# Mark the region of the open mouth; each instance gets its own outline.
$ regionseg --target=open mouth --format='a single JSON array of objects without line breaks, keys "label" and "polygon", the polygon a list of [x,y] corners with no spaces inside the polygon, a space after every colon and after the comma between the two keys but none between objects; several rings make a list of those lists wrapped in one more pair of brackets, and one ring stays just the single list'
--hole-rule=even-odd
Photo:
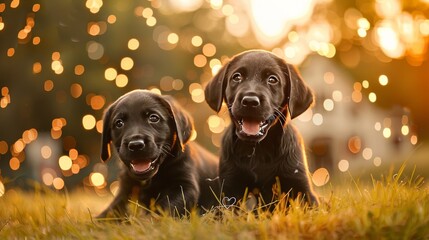
[{"label": "open mouth", "polygon": [[268,120],[262,121],[258,121],[246,119],[245,120],[244,118],[239,121],[238,122],[241,127],[240,132],[245,134],[248,136],[261,136],[265,134],[266,130],[270,123],[270,121]]},{"label": "open mouth", "polygon": [[153,160],[147,159],[135,159],[137,160],[132,160],[130,163],[131,169],[137,174],[142,174],[147,173],[153,170],[157,167],[157,161],[158,159]]},{"label": "open mouth", "polygon": [[246,118],[241,118],[237,121],[238,125],[238,131],[237,131],[239,135],[247,139],[253,139],[258,140],[262,139],[263,136],[265,136],[275,119],[275,115],[273,115],[266,119],[267,120],[259,121],[254,119]]}]

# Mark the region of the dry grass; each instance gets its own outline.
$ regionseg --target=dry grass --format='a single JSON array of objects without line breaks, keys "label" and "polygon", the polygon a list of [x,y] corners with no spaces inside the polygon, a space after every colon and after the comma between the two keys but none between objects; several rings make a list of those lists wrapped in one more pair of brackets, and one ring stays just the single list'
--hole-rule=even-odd
[{"label": "dry grass", "polygon": [[141,208],[136,204],[131,204],[131,215],[126,223],[117,223],[105,220],[97,221],[91,217],[103,209],[109,200],[80,192],[74,192],[70,194],[51,192],[45,189],[37,189],[33,192],[9,191],[0,199],[0,239],[56,239],[60,238],[71,239],[216,239],[429,239],[429,191],[419,178],[412,176],[404,176],[402,166],[396,174],[392,173],[367,185],[351,180],[338,186],[328,186],[320,191],[325,203],[314,209],[309,209],[293,201],[289,207],[279,206],[273,213],[258,211],[258,215],[243,210],[234,213],[227,209],[220,209],[223,215],[221,219],[215,217],[215,212],[210,212],[202,217],[192,212],[185,219],[174,219],[168,216],[148,215],[141,217],[138,213]]}]

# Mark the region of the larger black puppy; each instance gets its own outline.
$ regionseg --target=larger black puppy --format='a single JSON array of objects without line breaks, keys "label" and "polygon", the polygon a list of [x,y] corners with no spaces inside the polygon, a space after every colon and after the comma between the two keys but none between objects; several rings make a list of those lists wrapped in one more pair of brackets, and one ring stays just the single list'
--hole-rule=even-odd
[{"label": "larger black puppy", "polygon": [[[239,199],[243,197],[246,188],[252,193],[259,196],[267,203],[273,201],[282,193],[289,193],[291,197],[303,196],[309,203],[317,205],[318,200],[311,187],[303,143],[299,134],[289,122],[291,118],[295,118],[311,106],[313,102],[313,93],[304,82],[293,66],[289,65],[282,59],[268,52],[255,50],[242,53],[236,56],[222,68],[214,78],[210,81],[205,90],[206,100],[211,108],[219,113],[223,100],[227,105],[232,122],[224,135],[221,150],[219,173],[225,199]],[[281,193],[277,190],[281,188]]]},{"label": "larger black puppy", "polygon": [[218,161],[216,157],[193,142],[188,142],[193,129],[192,120],[172,99],[143,90],[136,90],[119,97],[105,112],[103,125],[101,157],[105,162],[110,156],[109,145],[111,141],[125,167],[120,179],[119,192],[109,207],[98,216],[103,218],[110,212],[118,216],[124,216],[129,198],[133,192],[138,192],[138,202],[147,207],[154,205],[158,206],[176,216],[185,214],[187,210],[197,205],[204,208],[209,208],[216,203],[216,199],[210,188],[216,191],[216,184],[206,179],[215,179],[218,175]]}]

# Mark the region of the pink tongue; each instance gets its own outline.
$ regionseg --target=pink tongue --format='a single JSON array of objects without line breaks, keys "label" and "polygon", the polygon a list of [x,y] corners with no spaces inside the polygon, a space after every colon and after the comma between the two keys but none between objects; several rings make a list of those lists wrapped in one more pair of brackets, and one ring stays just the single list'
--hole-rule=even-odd
[{"label": "pink tongue", "polygon": [[131,163],[133,164],[131,165],[134,171],[139,172],[143,172],[147,170],[151,165],[151,161],[136,161]]},{"label": "pink tongue", "polygon": [[260,127],[260,122],[253,121],[247,120],[243,120],[242,124],[242,128],[243,132],[249,135],[257,135],[259,133]]}]

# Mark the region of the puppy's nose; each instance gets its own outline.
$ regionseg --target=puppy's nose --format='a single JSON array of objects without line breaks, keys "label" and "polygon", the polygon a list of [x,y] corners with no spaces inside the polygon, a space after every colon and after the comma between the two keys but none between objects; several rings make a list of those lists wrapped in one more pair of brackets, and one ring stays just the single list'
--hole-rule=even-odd
[{"label": "puppy's nose", "polygon": [[133,140],[128,143],[128,149],[131,151],[138,151],[142,150],[145,146],[145,144],[143,140]]},{"label": "puppy's nose", "polygon": [[244,96],[241,102],[242,106],[247,107],[256,107],[260,105],[260,101],[258,97],[256,96]]}]

